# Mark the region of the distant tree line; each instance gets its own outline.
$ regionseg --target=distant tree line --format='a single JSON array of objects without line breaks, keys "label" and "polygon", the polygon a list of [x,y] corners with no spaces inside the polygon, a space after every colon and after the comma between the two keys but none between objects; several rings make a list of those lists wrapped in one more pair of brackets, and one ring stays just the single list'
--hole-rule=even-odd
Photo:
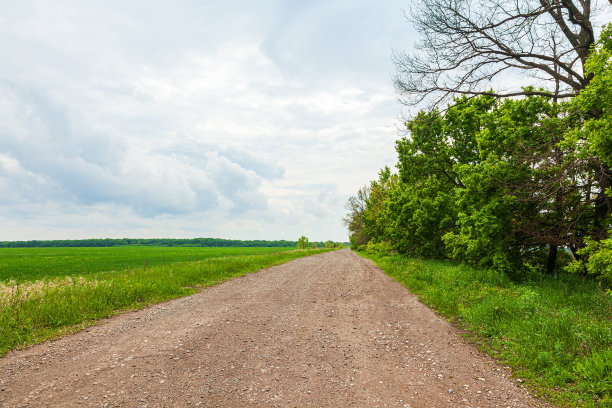
[{"label": "distant tree line", "polygon": [[[378,179],[363,187],[347,203],[348,213],[344,221],[349,230],[352,247],[375,251],[395,251],[424,257],[449,258],[514,274],[526,271],[559,272],[562,265],[570,271],[596,276],[612,288],[612,23],[605,26],[598,41],[593,37],[590,2],[481,0],[475,3],[459,0],[420,0],[422,15],[413,16],[426,36],[422,54],[399,60],[400,75],[396,84],[400,93],[421,103],[424,96],[438,95],[437,103],[452,96],[451,104],[423,110],[405,122],[407,135],[396,142],[398,157],[397,174],[386,168],[380,171]],[[500,92],[478,88],[479,83],[509,69],[521,69],[553,84],[551,88],[524,87],[518,92]],[[504,42],[507,31],[516,41]]]},{"label": "distant tree line", "polygon": [[[58,240],[5,241],[0,241],[0,248],[52,247],[101,247],[134,246],[193,247],[296,247],[298,241],[276,240],[272,241],[264,240],[234,240],[215,238],[203,238],[183,239],[161,238],[151,239],[133,238],[111,239],[107,238],[103,239]],[[326,246],[324,242],[315,243],[320,247]]]}]

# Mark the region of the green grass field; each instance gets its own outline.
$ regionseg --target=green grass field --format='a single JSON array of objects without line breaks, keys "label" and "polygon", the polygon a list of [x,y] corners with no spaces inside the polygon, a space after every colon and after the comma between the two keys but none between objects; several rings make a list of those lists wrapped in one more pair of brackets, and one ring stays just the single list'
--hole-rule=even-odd
[{"label": "green grass field", "polygon": [[612,407],[612,297],[604,293],[596,282],[575,275],[537,276],[517,282],[500,273],[484,269],[478,269],[446,261],[422,260],[397,255],[385,256],[360,253],[373,260],[384,271],[419,295],[420,300],[468,331],[468,336],[482,349],[514,370],[515,375],[523,379],[536,393],[544,395],[560,406],[585,407]]},{"label": "green grass field", "polygon": [[0,282],[11,280],[19,282],[32,282],[36,280],[77,275],[82,276],[98,272],[123,270],[139,266],[145,266],[166,265],[178,262],[195,261],[216,257],[268,254],[294,250],[294,247],[285,248],[269,247],[223,247],[145,247],[121,246],[115,247],[81,248],[62,247],[48,248],[0,248]]},{"label": "green grass field", "polygon": [[[280,264],[298,258],[328,251],[330,249],[304,250],[295,251],[289,248],[184,248],[117,247],[113,248],[37,248],[0,250],[4,282],[0,281],[0,357],[10,350],[41,342],[92,324],[98,319],[105,318],[124,310],[139,309],[151,304],[195,293],[202,287],[209,286],[267,267]],[[8,280],[15,277],[19,280]]]}]

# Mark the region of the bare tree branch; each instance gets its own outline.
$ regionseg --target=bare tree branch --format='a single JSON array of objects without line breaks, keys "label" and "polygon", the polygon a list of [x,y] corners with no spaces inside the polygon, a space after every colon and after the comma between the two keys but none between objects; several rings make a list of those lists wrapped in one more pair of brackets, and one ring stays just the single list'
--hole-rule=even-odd
[{"label": "bare tree branch", "polygon": [[[557,98],[565,98],[577,95],[590,81],[584,74],[584,64],[595,38],[593,26],[591,20],[593,12],[590,0],[417,0],[408,17],[422,37],[414,54],[396,53],[393,58],[397,68],[395,85],[402,102],[412,106],[426,101],[430,107],[449,101],[454,95],[490,95],[498,97],[510,97],[524,95],[545,95]],[[505,86],[491,86],[491,82],[499,78],[505,73],[522,73],[521,79]],[[522,90],[526,85],[536,89]]]}]

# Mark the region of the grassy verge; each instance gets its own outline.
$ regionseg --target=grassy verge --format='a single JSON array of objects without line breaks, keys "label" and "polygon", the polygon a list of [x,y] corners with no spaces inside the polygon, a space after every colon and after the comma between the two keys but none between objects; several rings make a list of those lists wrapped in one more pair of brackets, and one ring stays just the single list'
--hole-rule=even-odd
[{"label": "grassy verge", "polygon": [[387,256],[363,254],[387,273],[419,295],[420,300],[468,331],[468,336],[482,349],[504,364],[512,366],[515,376],[523,379],[536,393],[562,406],[583,407],[612,407],[612,297],[603,293],[596,283],[574,276],[541,277],[523,282],[513,282],[503,274],[443,261],[421,260],[397,255]]},{"label": "grassy verge", "polygon": [[195,293],[201,287],[208,286],[267,267],[280,264],[298,258],[328,251],[328,249],[312,250],[211,258],[205,260],[148,266],[144,265],[120,271],[100,272],[77,276],[47,279],[26,283],[14,283],[0,287],[0,357],[10,350],[41,342],[92,324],[95,320],[108,317],[123,310],[136,309],[155,303]]}]

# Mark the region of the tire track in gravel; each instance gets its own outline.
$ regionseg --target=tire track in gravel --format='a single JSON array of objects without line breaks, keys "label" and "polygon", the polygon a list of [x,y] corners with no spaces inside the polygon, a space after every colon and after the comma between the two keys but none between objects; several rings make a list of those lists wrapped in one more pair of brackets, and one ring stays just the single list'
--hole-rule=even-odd
[{"label": "tire track in gravel", "polygon": [[304,407],[549,407],[533,398],[512,380],[509,372],[465,342],[458,331],[419,302],[417,298],[371,263],[347,249],[296,260],[205,289],[201,293],[112,318],[74,335],[9,354],[0,360],[0,407],[189,407]]}]

